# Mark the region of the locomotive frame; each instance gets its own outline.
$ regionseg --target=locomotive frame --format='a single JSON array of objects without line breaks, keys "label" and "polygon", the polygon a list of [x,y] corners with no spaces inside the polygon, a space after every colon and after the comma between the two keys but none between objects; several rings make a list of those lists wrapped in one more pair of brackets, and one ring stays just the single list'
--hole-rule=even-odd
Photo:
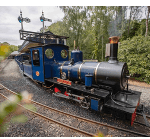
[{"label": "locomotive frame", "polygon": [[[119,62],[117,59],[118,48],[118,44],[119,38],[115,36],[116,37],[110,37],[110,57],[108,62],[83,62],[83,53],[78,49],[73,50],[71,53],[71,60],[69,60],[69,46],[66,45],[66,39],[69,37],[55,35],[50,31],[43,33],[32,32],[30,31],[19,30],[20,35],[20,39],[25,40],[20,49],[21,54],[15,57],[15,59],[22,73],[30,78],[35,81],[48,87],[51,87],[54,91],[53,96],[59,97],[72,100],[78,102],[83,108],[90,109],[101,112],[111,113],[115,116],[124,119],[129,120],[132,126],[135,119],[137,107],[139,106],[140,100],[141,92],[136,91],[132,90],[128,90],[128,76],[127,64],[123,62]],[[51,50],[51,56],[47,56],[46,53],[47,50]],[[66,57],[61,56],[62,51],[65,51]]]}]

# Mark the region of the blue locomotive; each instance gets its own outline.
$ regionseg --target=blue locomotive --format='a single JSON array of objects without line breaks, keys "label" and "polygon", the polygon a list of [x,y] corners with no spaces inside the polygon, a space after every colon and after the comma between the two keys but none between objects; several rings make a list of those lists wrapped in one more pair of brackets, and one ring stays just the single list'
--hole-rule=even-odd
[{"label": "blue locomotive", "polygon": [[15,59],[19,66],[22,73],[37,82],[48,87],[51,87],[54,91],[53,95],[66,99],[70,99],[79,103],[83,108],[92,109],[96,111],[111,113],[117,117],[121,117],[130,121],[132,126],[136,116],[136,111],[140,101],[141,92],[134,91],[132,90],[128,90],[128,73],[129,75],[127,64],[124,62],[119,62],[117,59],[118,48],[118,44],[119,38],[115,36],[110,38],[110,56],[108,62],[84,62],[83,57],[83,53],[78,49],[73,50],[71,53],[71,58],[69,61],[69,46],[66,45],[66,41],[68,37],[55,35],[50,31],[42,33],[20,30],[20,39],[25,40],[19,50],[21,54],[15,57]]}]

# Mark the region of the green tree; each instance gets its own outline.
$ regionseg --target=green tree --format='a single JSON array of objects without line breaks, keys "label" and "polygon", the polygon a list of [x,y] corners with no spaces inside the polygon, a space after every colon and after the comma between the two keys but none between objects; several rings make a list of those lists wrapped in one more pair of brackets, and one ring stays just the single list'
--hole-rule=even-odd
[{"label": "green tree", "polygon": [[109,33],[108,31],[109,29],[110,22],[114,13],[114,11],[115,7],[98,6],[94,6],[96,7],[91,7],[93,8],[92,11],[91,19],[92,21],[94,38],[93,42],[94,40],[94,49],[93,53],[94,53],[96,59],[98,59],[98,61],[103,61],[104,57],[105,47],[104,47],[105,45],[104,44],[108,43]]},{"label": "green tree", "polygon": [[148,34],[148,22],[150,10],[150,6],[147,6],[147,10],[148,8],[147,13],[146,26],[146,31],[145,36],[149,35]]},{"label": "green tree", "polygon": [[[141,11],[143,7],[139,6],[60,6],[59,8],[63,11],[65,15],[62,21],[59,21],[55,23],[48,27],[48,30],[52,31],[54,34],[59,35],[68,36],[69,38],[67,40],[67,45],[70,46],[70,50],[73,50],[74,42],[75,39],[76,45],[77,48],[79,46],[80,50],[82,50],[84,54],[84,59],[89,59],[94,58],[100,60],[98,61],[103,61],[104,59],[105,48],[105,44],[108,43],[108,38],[111,36],[121,36],[123,41],[124,40],[128,38],[131,38],[139,33],[139,29],[140,29],[142,34],[143,23],[141,26],[141,24],[138,20],[141,16]],[[129,17],[127,17],[127,11],[129,8]]]},{"label": "green tree", "polygon": [[62,6],[64,7],[60,7],[63,11],[65,15],[63,19],[64,22],[67,28],[68,33],[69,33],[68,35],[72,37],[70,39],[71,43],[71,47],[73,47],[73,43],[75,39],[76,42],[76,46],[78,47],[78,45],[81,50],[82,48],[82,40],[83,40],[82,36],[84,28],[84,23],[87,17],[86,14],[86,7],[80,6]]},{"label": "green tree", "polygon": [[149,83],[150,83],[150,49],[149,45],[150,43],[150,36],[144,37],[146,36],[135,36],[131,39],[129,39],[122,41],[120,46],[119,47],[119,51],[118,55],[119,61],[125,61],[127,63],[131,76],[136,78],[138,80],[143,81]]},{"label": "green tree", "polygon": [[10,45],[10,50],[11,52],[19,50],[18,49],[18,47],[14,45]]},{"label": "green tree", "polygon": [[131,24],[130,28],[130,31],[128,35],[128,26],[126,26],[125,30],[122,34],[121,40],[126,40],[128,38],[132,38],[132,37],[140,35],[140,34],[143,32],[139,33],[140,32],[140,28],[141,24],[139,21],[135,20],[131,21],[132,26]]}]

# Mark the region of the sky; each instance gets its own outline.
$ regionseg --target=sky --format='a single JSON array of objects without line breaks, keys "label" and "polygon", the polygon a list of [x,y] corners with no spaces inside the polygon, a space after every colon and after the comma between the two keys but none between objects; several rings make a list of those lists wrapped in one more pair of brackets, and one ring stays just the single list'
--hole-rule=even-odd
[{"label": "sky", "polygon": [[23,40],[20,40],[19,31],[21,28],[21,23],[19,23],[18,18],[18,17],[20,14],[20,9],[22,12],[22,17],[25,18],[27,17],[30,18],[31,22],[29,23],[23,22],[23,27],[25,31],[32,31],[36,32],[40,30],[43,26],[43,24],[40,20],[40,16],[42,15],[42,9],[44,12],[44,16],[47,18],[52,19],[52,22],[48,22],[46,21],[43,23],[47,26],[48,26],[55,22],[62,20],[64,14],[60,9],[59,7],[55,6],[0,6],[0,42],[7,42],[12,45],[21,45],[23,42]]},{"label": "sky", "polygon": [[129,0],[123,1],[123,3],[118,0],[104,0],[106,1],[98,0],[87,0],[89,1],[81,0],[54,0],[56,1],[46,0],[37,1],[31,0],[23,0],[25,1],[19,0],[2,0],[0,4],[0,42],[7,42],[11,45],[15,45],[17,46],[22,44],[24,40],[20,40],[19,31],[21,29],[21,25],[18,20],[18,16],[20,15],[20,11],[21,9],[23,18],[29,17],[31,21],[30,23],[23,22],[23,27],[25,31],[32,31],[36,32],[40,30],[43,26],[42,22],[40,21],[40,17],[42,14],[42,9],[44,12],[44,16],[47,18],[52,19],[52,22],[44,22],[45,26],[50,26],[52,23],[63,20],[64,14],[60,9],[58,6],[132,6],[130,5],[141,6],[150,5],[147,0],[145,4],[144,1],[145,0],[141,0],[143,1],[139,3],[133,1]]}]

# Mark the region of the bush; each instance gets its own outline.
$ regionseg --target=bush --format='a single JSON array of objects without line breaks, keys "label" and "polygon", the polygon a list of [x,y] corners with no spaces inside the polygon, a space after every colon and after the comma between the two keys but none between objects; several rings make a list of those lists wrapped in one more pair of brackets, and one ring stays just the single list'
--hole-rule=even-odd
[{"label": "bush", "polygon": [[135,77],[135,79],[146,82],[146,83],[150,83],[150,36],[145,37],[143,36],[136,36],[131,39],[129,39],[122,41],[119,47],[119,52],[118,57],[119,61],[125,61],[127,63],[129,70],[130,73],[132,77]]}]

